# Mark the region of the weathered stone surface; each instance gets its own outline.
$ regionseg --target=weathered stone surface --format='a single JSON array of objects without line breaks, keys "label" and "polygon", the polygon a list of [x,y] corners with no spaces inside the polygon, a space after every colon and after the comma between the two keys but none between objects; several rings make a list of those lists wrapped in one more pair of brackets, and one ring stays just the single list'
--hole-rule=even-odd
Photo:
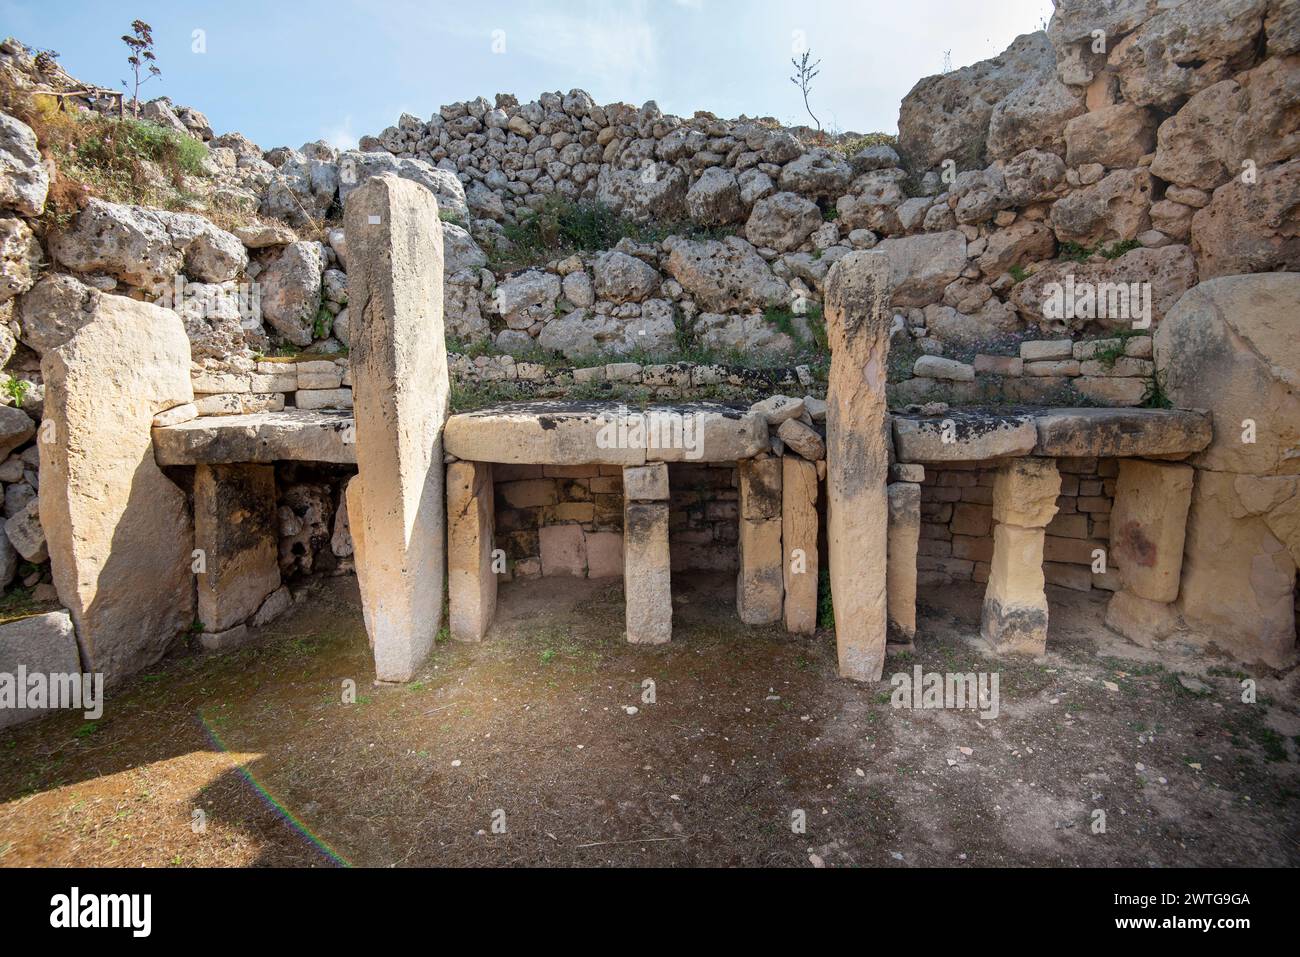
[{"label": "weathered stone surface", "polygon": [[1031,453],[1037,442],[1037,431],[1033,417],[1028,415],[953,413],[945,417],[922,419],[899,416],[893,418],[893,437],[898,461],[909,462],[979,461]]},{"label": "weathered stone surface", "polygon": [[[1190,462],[1199,468],[1258,475],[1300,473],[1300,345],[1292,318],[1300,312],[1300,273],[1276,273],[1216,278],[1195,287],[1182,298],[1158,328],[1155,338],[1156,365],[1164,373],[1166,392],[1177,407],[1209,409],[1213,418],[1213,442]],[[1254,423],[1254,441],[1242,441],[1250,423]]]},{"label": "weathered stone surface", "polygon": [[593,266],[595,292],[598,298],[614,303],[639,302],[654,295],[661,283],[661,278],[655,269],[640,259],[619,251],[612,250],[599,255]]},{"label": "weathered stone surface", "polygon": [[35,434],[36,424],[26,412],[13,406],[0,406],[0,459],[8,455],[11,451],[24,443]]},{"label": "weathered stone surface", "polygon": [[262,317],[295,346],[309,346],[313,339],[313,325],[321,305],[321,282],[325,262],[320,243],[302,241],[288,244],[275,260],[270,262],[260,276]]},{"label": "weathered stone surface", "polygon": [[27,291],[34,285],[44,256],[39,242],[28,225],[20,218],[12,216],[0,216],[0,305]]},{"label": "weathered stone surface", "polygon": [[188,278],[204,282],[222,282],[235,278],[247,263],[247,254],[240,240],[197,215],[115,204],[92,198],[67,229],[56,230],[49,238],[50,251],[56,260],[76,272],[100,272],[151,293],[162,293],[183,268]]},{"label": "weathered stone surface", "polygon": [[819,485],[815,463],[784,455],[782,462],[782,506],[781,510],[784,588],[784,621],[787,632],[811,635],[817,628],[818,596],[818,536],[819,522],[817,505]]},{"label": "weathered stone surface", "polygon": [[665,300],[650,300],[643,304],[641,316],[633,319],[623,319],[579,309],[546,323],[536,341],[542,348],[562,353],[566,358],[575,361],[606,355],[624,355],[635,350],[668,351],[675,347],[677,332],[671,307]]},{"label": "weathered stone surface", "polygon": [[1296,626],[1295,613],[1296,561],[1286,546],[1259,516],[1245,514],[1235,489],[1238,475],[1198,468],[1188,520],[1182,581],[1178,606],[1190,630],[1190,640],[1216,646],[1241,661],[1260,662],[1279,669],[1295,661]]},{"label": "weathered stone surface", "polygon": [[447,465],[448,563],[449,614],[450,635],[456,640],[476,642],[484,638],[494,618],[497,594],[497,577],[492,568],[495,521],[493,489],[493,466],[489,463],[458,461]]},{"label": "weathered stone surface", "polygon": [[[1098,262],[1078,263],[1059,261],[1048,264],[1014,287],[1010,298],[1022,317],[1053,333],[1076,332],[1092,326],[1110,330],[1132,330],[1156,327],[1178,300],[1196,281],[1196,261],[1186,245],[1170,245],[1159,248],[1140,248],[1131,250],[1116,258]],[[1067,294],[1072,288],[1075,292],[1072,300]]]},{"label": "weathered stone surface", "polygon": [[671,559],[669,548],[669,507],[667,502],[641,502],[626,500],[624,508],[624,532],[623,541],[626,638],[630,644],[663,644],[671,641],[672,631]]},{"label": "weathered stone surface", "polygon": [[1126,101],[1141,106],[1155,106],[1169,113],[1178,108],[1187,97],[1227,77],[1248,65],[1253,58],[1268,4],[1266,0],[1203,0],[1199,2],[1162,5],[1150,13],[1154,14],[1112,47],[1107,61],[1117,76]]},{"label": "weathered stone surface", "polygon": [[1144,169],[1116,170],[1097,183],[1071,192],[1052,206],[1050,218],[1057,237],[1061,242],[1072,241],[1084,246],[1094,246],[1104,241],[1109,242],[1132,240],[1150,227],[1150,210],[1153,186],[1150,173]]},{"label": "weathered stone surface", "polygon": [[32,498],[18,511],[5,521],[5,535],[16,551],[27,561],[38,564],[48,561],[49,557],[48,545],[40,518],[38,498]]},{"label": "weathered stone surface", "polygon": [[350,193],[345,211],[352,302],[351,365],[355,411],[358,474],[348,486],[348,509],[365,620],[375,654],[376,676],[381,681],[409,681],[430,651],[441,620],[445,563],[443,427],[446,420],[449,388],[442,318],[443,261],[437,199],[425,188],[406,180],[380,175]]},{"label": "weathered stone surface", "polygon": [[820,210],[814,202],[791,192],[779,192],[756,203],[746,224],[745,236],[754,246],[774,249],[779,252],[788,252],[798,248],[823,222]]},{"label": "weathered stone surface", "polygon": [[782,332],[761,314],[745,315],[721,315],[710,313],[702,313],[695,319],[694,330],[696,341],[704,347],[724,352],[737,351],[753,355],[763,353],[775,355],[787,354],[797,346],[792,337]]},{"label": "weathered stone surface", "polygon": [[281,584],[278,556],[276,491],[273,465],[242,464],[238,465],[199,465],[194,472],[194,544],[203,554],[202,570],[196,570],[198,619],[207,632],[223,632],[250,619]]},{"label": "weathered stone surface", "polygon": [[1156,128],[1155,115],[1149,110],[1125,103],[1109,106],[1074,117],[1065,126],[1066,159],[1071,168],[1094,162],[1111,169],[1136,167],[1143,156],[1153,151],[1156,143]]},{"label": "weathered stone surface", "polygon": [[965,237],[960,231],[950,231],[882,240],[873,250],[886,255],[889,265],[892,294],[890,304],[894,307],[924,306],[939,301],[945,288],[958,278],[967,265],[967,246]]},{"label": "weathered stone surface", "polygon": [[1106,625],[1140,646],[1149,647],[1171,636],[1183,626],[1176,605],[1145,599],[1125,589],[1115,592],[1108,603],[1105,620]]},{"label": "weathered stone surface", "polygon": [[89,666],[114,681],[157,662],[194,620],[194,585],[191,569],[194,530],[185,495],[156,465],[151,447],[151,423],[157,413],[192,400],[188,341],[178,317],[170,311],[118,296],[102,296],[91,320],[62,345],[46,352],[41,365],[46,389],[43,418],[53,426],[53,441],[40,441],[40,516],[49,545],[52,575],[61,602],[69,609]]},{"label": "weathered stone surface", "polygon": [[0,209],[12,209],[29,218],[40,216],[43,211],[49,186],[49,175],[39,151],[36,136],[29,126],[7,113],[0,113]]},{"label": "weathered stone surface", "polygon": [[861,681],[878,681],[883,673],[887,627],[886,576],[888,509],[886,486],[890,458],[886,397],[891,263],[889,256],[872,251],[853,253],[837,263],[828,276],[825,294],[826,322],[832,357],[827,396],[827,444],[828,548],[840,675]]},{"label": "weathered stone surface", "polygon": [[1242,172],[1242,161],[1248,157],[1259,169],[1300,156],[1300,131],[1294,116],[1300,101],[1300,58],[1271,58],[1239,79],[1227,79],[1197,93],[1176,113],[1159,126],[1159,146],[1150,168],[1153,174],[1173,183],[1211,191]]},{"label": "weathered stone surface", "polygon": [[[76,634],[68,611],[61,610],[3,623],[0,627],[0,673],[16,677],[21,667],[27,675],[41,674],[47,676],[81,674]],[[50,708],[20,708],[0,707],[0,730],[34,719],[50,712]]]},{"label": "weathered stone surface", "polygon": [[1049,259],[1055,254],[1056,248],[1055,234],[1045,224],[1028,220],[1018,220],[1007,228],[994,231],[990,234],[984,251],[976,261],[985,278],[996,278],[1014,267]]},{"label": "weathered stone surface", "polygon": [[1043,654],[1046,648],[1048,615],[1043,566],[1044,529],[1001,524],[994,527],[994,551],[982,612],[981,637],[1000,653]]},{"label": "weathered stone surface", "polygon": [[825,442],[816,430],[800,421],[793,419],[789,419],[782,423],[777,430],[777,435],[786,446],[810,462],[814,463],[825,458]]},{"label": "weathered stone surface", "polygon": [[1054,74],[1029,77],[996,105],[990,116],[987,143],[988,160],[1006,160],[1028,149],[1039,148],[1057,153],[1063,152],[1065,147],[1063,131],[1068,121],[1085,111],[1083,96],[1061,83]]},{"label": "weathered stone surface", "polygon": [[887,489],[889,512],[887,558],[887,586],[888,638],[896,643],[909,644],[914,640],[916,629],[917,559],[921,520],[921,485],[911,482],[893,482]]},{"label": "weathered stone surface", "polygon": [[721,167],[709,167],[689,189],[686,198],[687,210],[692,222],[701,225],[725,225],[738,221],[743,217],[745,207],[742,203],[740,186],[734,173]]},{"label": "weathered stone surface", "polygon": [[1120,463],[1110,521],[1110,561],[1120,570],[1125,589],[1146,600],[1167,603],[1178,598],[1188,511],[1190,507],[1194,470],[1189,466],[1124,459]]},{"label": "weathered stone surface", "polygon": [[625,499],[632,501],[667,501],[669,497],[668,465],[661,463],[636,467],[624,467],[623,472],[623,494]]},{"label": "weathered stone surface", "polygon": [[588,563],[585,534],[582,526],[573,524],[543,526],[539,531],[539,546],[542,577],[567,577],[582,578],[586,577]]},{"label": "weathered stone surface", "polygon": [[369,152],[347,151],[338,157],[338,197],[340,204],[345,204],[352,191],[378,175],[393,175],[419,184],[434,194],[440,211],[461,219],[468,218],[469,212],[464,188],[457,176],[451,171],[433,167],[420,160],[396,156],[382,151]]},{"label": "weathered stone surface", "polygon": [[739,411],[716,403],[696,403],[680,407],[651,407],[643,411],[602,403],[557,401],[507,404],[452,416],[447,423],[444,443],[448,452],[461,459],[509,464],[577,465],[582,464],[641,465],[649,461],[733,462],[754,456],[769,447],[767,427],[761,415]]},{"label": "weathered stone surface", "polygon": [[1138,456],[1161,457],[1199,452],[1208,446],[1212,437],[1211,416],[1201,411],[1134,409],[1056,409],[1035,414],[1038,441],[1033,451],[1035,455],[1054,457],[1123,457]]},{"label": "weathered stone surface", "polygon": [[912,169],[925,170],[939,166],[945,159],[952,159],[963,168],[986,165],[985,146],[994,107],[1028,80],[1055,78],[1055,57],[1044,33],[1021,35],[999,56],[945,74],[927,77],[919,81],[901,102],[899,120],[899,150]]},{"label": "weathered stone surface", "polygon": [[774,275],[752,245],[741,238],[732,236],[720,241],[696,241],[674,238],[665,243],[669,254],[665,268],[669,275],[679,283],[704,311],[719,313],[752,311],[785,304],[789,297],[789,288]]},{"label": "weathered stone surface", "polygon": [[1045,527],[1057,513],[1057,500],[1061,492],[1061,478],[1053,459],[1026,457],[1013,460],[1003,465],[996,476],[993,491],[993,521],[1029,528]]},{"label": "weathered stone surface", "polygon": [[1258,171],[1258,182],[1247,184],[1238,177],[1215,190],[1211,203],[1193,215],[1191,231],[1192,244],[1197,256],[1200,279],[1205,280],[1220,276],[1279,270],[1300,271],[1300,231],[1295,226],[1300,204],[1300,159]]},{"label": "weathered stone surface", "polygon": [[190,419],[154,429],[154,453],[160,466],[249,462],[302,461],[347,464],[356,463],[353,421],[349,413],[338,411],[309,411],[289,409],[280,412]]},{"label": "weathered stone surface", "polygon": [[662,163],[648,164],[644,168],[632,170],[627,169],[617,170],[603,165],[598,175],[596,201],[639,222],[655,221],[666,222],[678,221],[686,216],[687,176],[679,167]]}]

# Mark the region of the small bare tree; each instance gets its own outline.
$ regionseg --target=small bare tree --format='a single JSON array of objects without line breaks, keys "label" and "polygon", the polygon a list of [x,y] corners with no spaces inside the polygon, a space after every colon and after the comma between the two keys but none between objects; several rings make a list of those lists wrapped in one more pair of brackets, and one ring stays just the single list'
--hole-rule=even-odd
[{"label": "small bare tree", "polygon": [[[153,50],[152,26],[137,18],[131,25],[133,34],[121,36],[131,52],[127,62],[132,68],[134,80],[132,106],[133,117],[138,118],[139,112],[139,101],[138,96],[140,87],[151,79],[161,76],[161,71],[156,64],[156,57]],[[128,81],[122,80],[124,88],[128,88]],[[142,70],[146,73],[142,79]]]},{"label": "small bare tree", "polygon": [[799,59],[792,59],[792,63],[796,70],[796,74],[790,79],[801,91],[807,112],[816,124],[818,132],[823,131],[820,121],[812,111],[809,104],[809,97],[812,82],[819,74],[820,60],[810,64],[811,50],[806,50]]}]

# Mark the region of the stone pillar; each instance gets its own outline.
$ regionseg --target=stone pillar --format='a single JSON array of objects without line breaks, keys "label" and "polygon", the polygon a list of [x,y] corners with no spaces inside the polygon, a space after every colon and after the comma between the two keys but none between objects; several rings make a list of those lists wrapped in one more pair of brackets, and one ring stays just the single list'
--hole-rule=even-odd
[{"label": "stone pillar", "polygon": [[983,605],[981,635],[996,651],[1040,655],[1046,650],[1048,613],[1043,566],[1043,551],[1046,527],[1056,513],[1061,481],[1054,460],[1041,458],[1017,458],[1004,465],[996,475],[993,492],[994,547],[989,580]]},{"label": "stone pillar", "polygon": [[921,515],[920,510],[921,488],[919,484],[898,482],[887,487],[889,515],[887,553],[887,588],[888,638],[891,643],[908,646],[914,641],[916,627],[917,559],[919,544]]},{"label": "stone pillar", "polygon": [[626,608],[626,633],[628,642],[635,644],[668,644],[672,636],[671,562],[669,544],[669,498],[668,465],[660,464],[623,468],[624,518],[624,585]]},{"label": "stone pillar", "polygon": [[740,506],[739,527],[739,569],[737,587],[737,611],[742,623],[754,625],[770,624],[781,620],[784,608],[784,578],[781,541],[782,531],[782,459],[768,456],[760,459],[747,459],[739,463]]},{"label": "stone pillar", "polygon": [[203,571],[197,575],[197,613],[206,634],[225,632],[253,617],[268,597],[282,585],[278,560],[278,527],[274,465],[243,464],[199,465],[195,467],[194,496],[195,548],[202,551]]},{"label": "stone pillar", "polygon": [[1170,603],[1178,598],[1188,513],[1191,503],[1193,468],[1187,465],[1128,459],[1119,461],[1119,470],[1110,522],[1110,561],[1120,572],[1124,588],[1139,597],[1152,601]]},{"label": "stone pillar", "polygon": [[786,629],[792,633],[813,634],[817,626],[818,596],[818,542],[819,518],[817,509],[818,477],[816,463],[788,455],[782,458],[782,506],[781,510],[784,587],[784,619]]},{"label": "stone pillar", "polygon": [[448,573],[450,633],[455,640],[476,642],[483,639],[494,618],[497,594],[497,577],[492,567],[492,554],[494,547],[494,507],[493,468],[490,463],[457,461],[447,465]]},{"label": "stone pillar", "polygon": [[110,683],[158,661],[194,622],[193,523],[185,495],[156,465],[150,430],[154,415],[192,400],[189,342],[180,318],[172,311],[120,296],[98,296],[88,319],[66,343],[43,353],[42,373],[46,389],[43,424],[38,436],[40,467],[39,509],[59,600],[70,611],[87,669],[103,672]]},{"label": "stone pillar", "polygon": [[833,265],[825,284],[826,325],[832,356],[827,399],[827,475],[829,560],[840,675],[859,681],[878,681],[883,673],[887,629],[886,572],[888,508],[886,490],[889,462],[889,445],[885,391],[888,349],[890,270],[888,257],[878,252],[854,252]]},{"label": "stone pillar", "polygon": [[375,177],[350,193],[345,208],[351,311],[351,362],[358,475],[348,486],[347,503],[364,614],[380,682],[410,681],[432,647],[441,622],[445,560],[442,431],[446,420],[449,388],[443,324],[443,241],[435,195],[416,183],[389,176]]}]

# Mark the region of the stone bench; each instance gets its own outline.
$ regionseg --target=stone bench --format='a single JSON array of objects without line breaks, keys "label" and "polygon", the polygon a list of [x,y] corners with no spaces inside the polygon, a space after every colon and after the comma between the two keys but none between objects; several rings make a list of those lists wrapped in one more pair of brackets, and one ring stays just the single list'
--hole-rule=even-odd
[{"label": "stone bench", "polygon": [[[1134,588],[1167,601],[1176,595],[1190,495],[1190,467],[1175,462],[1206,448],[1213,438],[1209,412],[1182,410],[1066,408],[999,412],[968,410],[932,417],[896,416],[891,425],[898,462],[924,464],[984,462],[999,466],[992,491],[994,530],[993,551],[981,622],[981,637],[997,650],[1041,655],[1046,647],[1048,615],[1043,564],[1045,529],[1056,513],[1061,484],[1057,458],[1121,458],[1108,557],[1123,556]],[[890,565],[915,563],[916,554],[890,556]]]},{"label": "stone bench", "polygon": [[356,464],[353,418],[350,412],[287,409],[283,411],[229,416],[196,418],[181,424],[153,429],[153,446],[157,463],[162,466],[176,466],[295,461],[349,464]]}]

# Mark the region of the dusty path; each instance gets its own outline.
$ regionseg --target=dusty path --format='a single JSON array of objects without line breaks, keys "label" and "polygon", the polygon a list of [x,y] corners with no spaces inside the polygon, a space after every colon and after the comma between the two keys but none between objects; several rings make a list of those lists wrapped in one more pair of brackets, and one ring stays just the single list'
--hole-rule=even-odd
[{"label": "dusty path", "polygon": [[[548,581],[504,588],[501,621],[479,647],[442,643],[421,679],[403,688],[375,688],[352,579],[328,581],[253,647],[223,659],[181,655],[119,691],[96,726],[69,714],[0,734],[0,865],[477,865],[865,865],[1248,865],[1300,863],[1299,672],[1259,680],[1260,704],[1243,705],[1235,668],[1212,669],[1188,684],[1100,626],[1103,605],[1071,592],[1054,592],[1052,653],[1044,663],[993,661],[972,644],[979,588],[951,588],[923,612],[916,659],[891,659],[886,671],[999,672],[1000,716],[985,722],[974,711],[894,709],[886,686],[862,688],[836,679],[831,638],[794,639],[776,630],[744,630],[733,617],[728,582],[694,575],[679,584],[675,642],[663,649],[631,648],[621,641],[621,592],[616,583]],[[356,704],[342,703],[346,680],[356,682]],[[1105,811],[1106,833],[1092,833],[1096,810]],[[643,701],[645,679],[653,680],[655,703]],[[806,833],[791,829],[802,810]]]}]

